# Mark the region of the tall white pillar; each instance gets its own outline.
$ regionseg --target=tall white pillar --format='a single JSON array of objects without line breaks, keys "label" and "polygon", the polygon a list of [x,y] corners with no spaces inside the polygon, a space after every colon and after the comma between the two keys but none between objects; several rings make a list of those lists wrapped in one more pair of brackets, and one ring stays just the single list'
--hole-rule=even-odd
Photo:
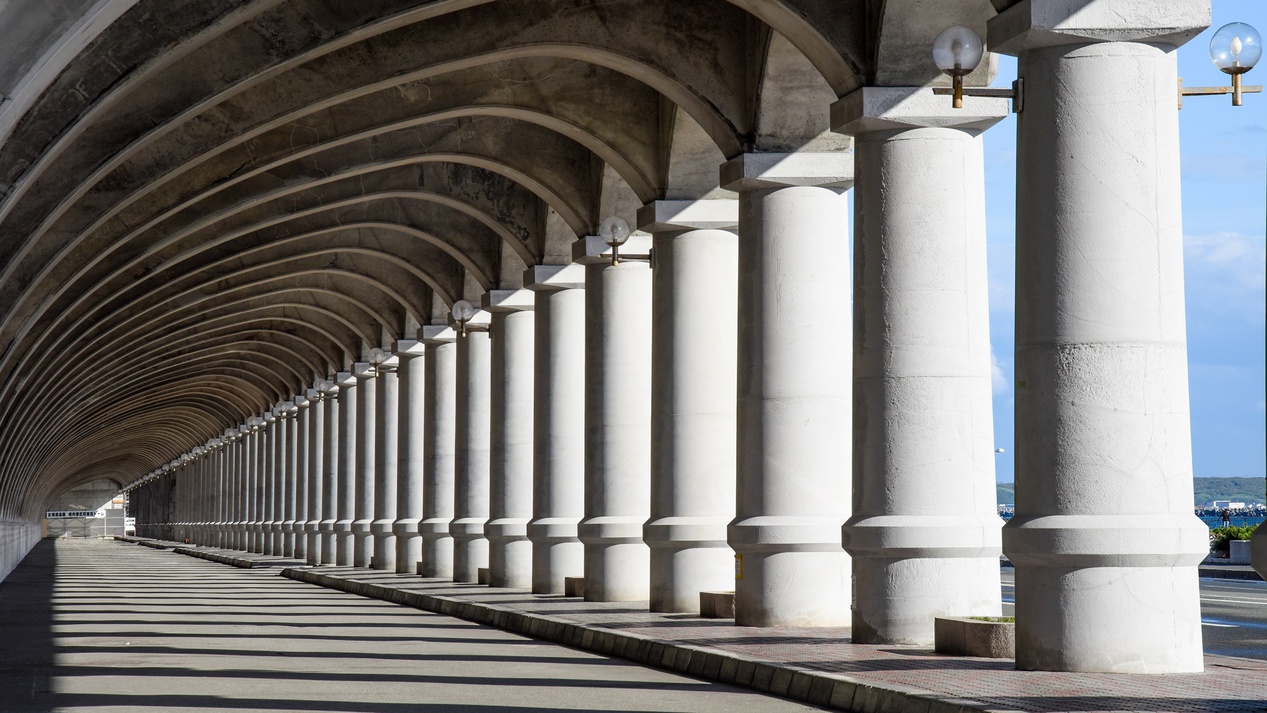
[{"label": "tall white pillar", "polygon": [[650,511],[650,452],[651,308],[651,273],[648,236],[634,236],[621,249],[622,261],[615,265],[588,238],[578,242],[573,255],[586,264],[585,437],[585,514],[578,527],[580,541],[584,544],[585,599],[589,601],[642,601],[649,597],[649,550],[641,534]]},{"label": "tall white pillar", "polygon": [[1016,516],[1004,527],[1004,551],[1016,566],[1016,660],[1020,669],[1165,673],[1203,670],[1197,567],[1208,550],[1208,529],[1194,516],[1183,282],[1182,237],[1175,49],[1210,23],[1210,0],[1137,0],[1127,3],[1021,3],[989,22],[990,47],[1017,56],[1026,99],[1018,120],[1016,268]]},{"label": "tall white pillar", "polygon": [[453,519],[456,406],[456,372],[457,350],[455,332],[444,325],[424,325],[422,330],[426,347],[425,360],[424,455],[423,521],[419,524],[423,540],[422,577],[452,579],[454,550],[450,526]]},{"label": "tall white pillar", "polygon": [[358,387],[359,381],[351,372],[338,372],[335,383],[339,386],[339,401],[337,434],[338,444],[337,473],[338,487],[336,512],[334,526],[335,540],[333,548],[335,552],[335,564],[342,566],[354,565],[356,539],[353,533],[356,507],[357,478],[356,461],[357,403],[360,391]]},{"label": "tall white pillar", "polygon": [[276,426],[277,418],[270,409],[263,414],[265,424],[262,430],[264,446],[260,453],[263,496],[261,514],[261,523],[262,537],[258,552],[262,554],[272,554],[276,530],[276,521],[274,517],[274,504],[276,500],[274,473],[274,457],[276,442]]},{"label": "tall white pillar", "polygon": [[393,356],[378,368],[378,375],[375,380],[376,390],[374,416],[375,421],[374,460],[374,520],[371,527],[374,543],[372,566],[375,570],[396,572],[396,545],[393,527],[397,517],[397,448],[398,444],[397,419],[399,408],[397,367],[398,363],[397,357]]},{"label": "tall white pillar", "polygon": [[425,345],[415,340],[399,340],[396,345],[396,353],[399,360],[398,375],[399,404],[398,409],[397,482],[397,512],[393,530],[396,537],[396,572],[414,574],[418,572],[422,556],[422,541],[419,527],[423,518],[424,464],[424,415],[426,395],[425,364]]},{"label": "tall white pillar", "polygon": [[639,212],[640,227],[653,233],[651,424],[651,516],[642,529],[650,551],[650,610],[664,612],[699,612],[700,591],[731,590],[734,582],[734,554],[726,540],[727,526],[735,512],[735,449],[738,269],[738,206],[735,200],[705,200],[697,201],[656,201]]},{"label": "tall white pillar", "polygon": [[297,540],[296,533],[298,494],[298,449],[299,415],[302,410],[300,404],[307,401],[305,397],[296,396],[292,401],[287,402],[283,418],[283,475],[284,481],[283,504],[284,515],[283,524],[283,557],[296,558],[295,552]]},{"label": "tall white pillar", "polygon": [[565,577],[581,577],[584,572],[584,548],[578,537],[578,525],[584,513],[584,460],[585,268],[580,264],[535,266],[525,271],[524,285],[535,292],[534,412],[532,517],[526,528],[532,547],[532,592],[542,594],[563,594]]},{"label": "tall white pillar", "polygon": [[306,561],[308,556],[308,543],[306,529],[308,514],[309,444],[311,414],[316,403],[310,396],[310,391],[296,396],[295,401],[298,410],[293,424],[294,436],[294,447],[292,453],[294,464],[293,474],[295,486],[294,523],[294,543],[291,555],[294,559]]},{"label": "tall white pillar", "polygon": [[853,515],[843,528],[843,543],[854,560],[853,642],[932,645],[935,616],[1001,616],[1000,580],[1001,522],[996,513],[983,156],[980,133],[1008,115],[1008,100],[968,97],[962,110],[930,89],[866,87],[843,98],[834,108],[835,130],[855,136],[855,215]]},{"label": "tall white pillar", "polygon": [[852,181],[852,156],[848,153],[752,154],[741,155],[721,167],[721,184],[740,193],[736,516],[728,528],[728,539],[736,554],[736,621],[743,626],[844,626],[850,621],[850,560],[841,545],[840,530],[850,511],[851,322],[846,190]]},{"label": "tall white pillar", "polygon": [[353,371],[357,382],[355,453],[356,500],[352,530],[355,538],[353,565],[357,567],[369,567],[374,553],[374,540],[372,529],[375,514],[376,484],[375,468],[376,416],[377,390],[375,373],[366,363],[358,363]]},{"label": "tall white pillar", "polygon": [[[249,502],[248,498],[250,469],[251,462],[249,456],[250,430],[243,424],[239,429],[239,435],[235,443],[235,461],[236,481],[234,493],[235,509],[235,516],[233,522],[233,549],[243,551],[247,550],[247,529],[249,516],[248,512]],[[171,478],[169,474],[169,484]],[[166,536],[170,539],[171,535]]]},{"label": "tall white pillar", "polygon": [[306,560],[309,565],[321,564],[322,559],[322,540],[319,528],[322,514],[324,462],[326,429],[325,424],[325,405],[328,395],[310,388],[308,392],[311,405],[308,410],[307,464],[306,507],[306,517],[303,528],[306,539]]},{"label": "tall white pillar", "polygon": [[321,490],[320,519],[318,523],[318,540],[320,544],[320,563],[330,565],[336,564],[336,542],[335,525],[338,506],[339,486],[338,474],[339,448],[339,387],[331,381],[331,386],[326,392],[322,405],[323,409],[321,470]]},{"label": "tall white pillar", "polygon": [[477,582],[477,569],[488,567],[488,541],[483,534],[489,511],[490,390],[490,364],[491,348],[488,330],[468,327],[465,335],[457,339],[454,518],[450,526],[454,549],[454,582]]},{"label": "tall white pillar", "polygon": [[483,296],[483,308],[491,314],[490,336],[491,340],[489,520],[485,528],[489,546],[489,584],[495,587],[530,588],[532,580],[532,544],[527,538],[527,526],[533,512],[534,314],[534,295],[530,290],[493,290]]},{"label": "tall white pillar", "polygon": [[286,473],[287,453],[286,436],[290,421],[289,413],[294,407],[292,402],[279,402],[274,410],[276,420],[273,426],[274,430],[273,467],[273,485],[275,496],[272,504],[274,525],[274,536],[269,554],[276,556],[286,556],[286,548]]}]

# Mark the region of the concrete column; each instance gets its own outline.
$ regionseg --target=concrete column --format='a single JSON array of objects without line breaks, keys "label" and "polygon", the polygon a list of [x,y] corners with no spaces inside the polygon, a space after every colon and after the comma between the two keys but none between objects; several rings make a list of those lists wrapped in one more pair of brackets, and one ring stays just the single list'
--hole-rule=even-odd
[{"label": "concrete column", "polygon": [[276,426],[277,418],[275,414],[269,411],[264,414],[263,441],[264,445],[260,454],[263,497],[261,503],[261,524],[262,536],[259,552],[263,554],[272,554],[276,537],[276,520],[274,516],[274,508],[277,497],[275,486],[275,476]]},{"label": "concrete column", "polygon": [[325,437],[325,410],[324,405],[328,395],[309,388],[308,393],[311,405],[308,410],[307,435],[307,479],[305,505],[306,516],[303,528],[306,541],[306,560],[309,565],[321,564],[322,558],[322,540],[319,530],[320,521],[322,516]]},{"label": "concrete column", "polygon": [[548,265],[529,268],[524,275],[524,285],[535,292],[535,319],[532,518],[526,529],[532,545],[532,591],[541,594],[563,594],[564,578],[584,575],[584,548],[578,537],[578,524],[584,513],[584,448],[585,268],[577,263],[565,266]]},{"label": "concrete column", "polygon": [[425,325],[422,330],[426,347],[425,361],[424,456],[423,519],[419,527],[423,539],[422,572],[423,577],[450,579],[453,575],[453,543],[450,527],[453,518],[456,405],[456,372],[457,350],[455,332],[444,325]]},{"label": "concrete column", "polygon": [[396,537],[396,573],[418,574],[422,555],[422,542],[419,526],[423,518],[424,464],[424,416],[426,397],[425,360],[425,345],[415,340],[402,340],[397,342],[399,403],[398,410],[397,480],[397,511],[393,531]]},{"label": "concrete column", "polygon": [[1020,3],[989,22],[991,49],[1017,56],[1026,99],[1018,122],[1016,268],[1016,516],[1004,527],[1004,551],[1016,566],[1017,667],[1021,669],[1161,673],[1202,671],[1203,663],[1197,568],[1208,550],[1208,530],[1194,515],[1185,329],[1175,48],[1197,34],[1210,20],[1210,0],[1138,0],[1128,3]]},{"label": "concrete column", "polygon": [[374,473],[375,486],[374,501],[374,520],[371,527],[374,540],[372,567],[376,570],[394,572],[396,568],[396,545],[393,527],[397,517],[397,450],[398,444],[397,419],[399,408],[397,366],[397,357],[393,356],[378,369],[379,373],[375,380],[376,394],[375,408]]},{"label": "concrete column", "polygon": [[281,457],[282,495],[282,550],[280,555],[286,557],[294,557],[295,541],[294,529],[297,497],[296,484],[296,453],[297,449],[296,436],[297,432],[298,398],[285,403],[281,419],[280,445],[282,449]]},{"label": "concrete column", "polygon": [[653,233],[651,424],[651,516],[644,526],[644,538],[650,548],[650,610],[666,612],[699,612],[700,591],[730,590],[734,581],[734,554],[726,540],[727,525],[735,513],[735,448],[738,270],[738,203],[734,200],[658,201],[643,207],[638,216],[642,229]]},{"label": "concrete column", "polygon": [[533,512],[534,318],[532,311],[535,296],[530,290],[493,290],[483,296],[483,308],[491,314],[490,415],[489,520],[485,527],[489,548],[489,584],[495,587],[530,588],[532,580],[532,544],[527,538],[527,526]]},{"label": "concrete column", "polygon": [[372,532],[375,498],[375,471],[376,413],[377,391],[375,373],[368,364],[358,363],[354,373],[357,383],[355,450],[356,500],[352,529],[355,540],[353,565],[357,567],[369,567],[373,557],[374,539]]},{"label": "concrete column", "polygon": [[295,486],[294,513],[294,538],[292,558],[306,561],[308,556],[308,542],[305,530],[308,515],[309,441],[311,413],[314,402],[307,392],[302,396],[297,396],[295,402],[298,409],[293,426],[294,434],[294,447],[292,454],[294,465],[293,475]]},{"label": "concrete column", "polygon": [[285,546],[285,524],[286,478],[285,474],[286,462],[286,433],[289,421],[288,414],[293,407],[292,402],[278,402],[274,409],[276,420],[274,424],[272,457],[273,461],[273,486],[275,495],[272,503],[274,526],[274,537],[269,554],[276,556],[284,556],[286,551]]},{"label": "concrete column", "polygon": [[323,404],[322,463],[320,518],[318,529],[320,548],[320,564],[336,565],[336,544],[335,525],[339,492],[338,466],[339,456],[339,409],[338,386],[328,381],[332,385],[326,392]]},{"label": "concrete column", "polygon": [[356,540],[353,531],[356,507],[357,478],[356,461],[357,405],[360,390],[358,386],[359,382],[352,372],[338,372],[335,383],[340,387],[339,398],[337,439],[338,443],[337,473],[338,487],[334,546],[336,565],[349,566],[354,565]]},{"label": "concrete column", "polygon": [[247,548],[247,534],[249,479],[250,460],[249,455],[249,431],[244,424],[239,429],[239,434],[234,444],[234,462],[235,476],[234,499],[234,512],[232,532],[232,548],[244,552]]},{"label": "concrete column", "polygon": [[999,559],[1002,521],[996,516],[983,155],[980,133],[1007,115],[1008,100],[969,97],[958,111],[930,89],[864,87],[845,97],[834,107],[835,130],[855,136],[855,217],[853,513],[842,534],[854,566],[853,642],[932,645],[936,616],[1000,616]]},{"label": "concrete column", "polygon": [[490,407],[490,369],[491,347],[488,331],[468,326],[465,336],[457,339],[454,518],[450,526],[454,549],[454,582],[477,582],[477,569],[488,567],[488,542],[484,535],[489,509]]},{"label": "concrete column", "polygon": [[850,623],[850,560],[841,547],[840,529],[849,514],[851,330],[846,189],[852,182],[852,157],[849,153],[753,154],[739,156],[721,167],[721,185],[740,192],[736,516],[728,528],[728,539],[736,554],[736,621],[743,626],[842,626]]},{"label": "concrete column", "polygon": [[599,239],[578,241],[573,256],[586,264],[585,435],[585,514],[577,529],[584,548],[585,599],[589,601],[639,601],[649,599],[649,550],[642,537],[642,528],[650,513],[650,461],[651,299],[651,271],[649,259],[649,236],[635,236],[621,249],[622,261],[615,266],[600,252],[604,247]]},{"label": "concrete column", "polygon": [[251,552],[261,554],[266,552],[270,514],[269,507],[270,463],[269,455],[270,443],[269,423],[272,416],[268,413],[261,415],[261,422],[256,432],[257,441],[256,445],[255,462],[256,476],[253,521],[254,535]]}]

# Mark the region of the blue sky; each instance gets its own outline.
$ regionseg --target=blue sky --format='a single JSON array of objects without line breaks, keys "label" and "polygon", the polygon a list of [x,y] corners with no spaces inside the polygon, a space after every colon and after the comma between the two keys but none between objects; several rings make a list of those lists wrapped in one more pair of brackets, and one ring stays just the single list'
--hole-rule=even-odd
[{"label": "blue sky", "polygon": [[[1267,411],[1265,407],[1265,264],[1267,253],[1267,94],[1247,95],[1244,106],[1233,108],[1228,97],[1188,97],[1180,114],[1185,267],[1194,471],[1195,476],[1263,476],[1267,466]],[[996,443],[1007,451],[997,457],[997,479],[1003,483],[1014,479],[1012,378],[1015,221],[1015,118],[1011,117],[985,133],[986,190],[991,300],[991,339],[997,365],[994,404]],[[1214,0],[1212,27],[1178,50],[1179,72],[1187,86],[1226,84],[1227,77],[1215,68],[1208,56],[1209,39],[1217,27],[1239,20],[1267,33],[1267,3],[1262,0]],[[1015,79],[1015,60],[1003,56],[996,84],[1003,86]],[[1246,84],[1267,84],[1266,59],[1246,77]]]}]

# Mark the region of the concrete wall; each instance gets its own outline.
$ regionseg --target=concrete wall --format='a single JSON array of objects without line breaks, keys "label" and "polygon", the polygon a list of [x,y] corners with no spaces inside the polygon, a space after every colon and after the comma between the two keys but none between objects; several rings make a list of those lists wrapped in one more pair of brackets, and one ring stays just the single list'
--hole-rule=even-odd
[{"label": "concrete wall", "polygon": [[105,517],[83,518],[50,518],[46,520],[46,535],[52,537],[95,537],[124,535],[125,514],[118,484],[108,479],[98,479],[60,494],[47,506],[46,511],[105,511]]},{"label": "concrete wall", "polygon": [[41,532],[38,523],[29,522],[0,520],[0,581],[4,580],[8,575],[22,560],[34,545],[40,540]]}]

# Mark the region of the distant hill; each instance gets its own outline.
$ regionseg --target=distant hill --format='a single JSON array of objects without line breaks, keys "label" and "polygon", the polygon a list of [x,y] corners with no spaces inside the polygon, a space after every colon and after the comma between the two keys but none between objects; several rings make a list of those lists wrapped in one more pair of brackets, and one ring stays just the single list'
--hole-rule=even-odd
[{"label": "distant hill", "polygon": [[[1242,501],[1248,504],[1267,504],[1267,479],[1250,477],[1196,477],[1194,481],[1194,506],[1203,504],[1216,500]],[[1014,483],[996,483],[996,496],[998,504],[1015,504]]]}]

